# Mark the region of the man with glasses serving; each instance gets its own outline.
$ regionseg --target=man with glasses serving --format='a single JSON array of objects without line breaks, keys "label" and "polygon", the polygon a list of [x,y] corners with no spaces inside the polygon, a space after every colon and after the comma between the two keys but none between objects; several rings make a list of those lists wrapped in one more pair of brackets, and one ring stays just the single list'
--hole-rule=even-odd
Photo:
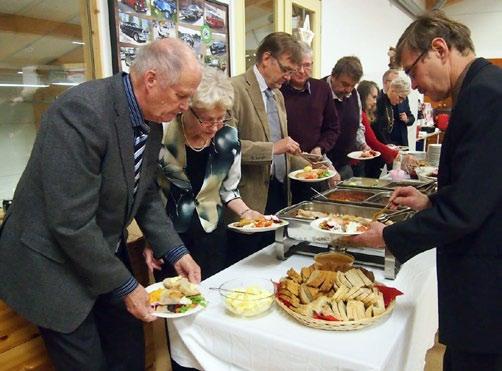
[{"label": "man with glasses serving", "polygon": [[360,150],[369,150],[364,137],[364,127],[362,123],[362,108],[358,92],[355,88],[364,73],[359,58],[352,56],[346,56],[337,61],[332,71],[331,75],[324,78],[330,86],[339,123],[340,131],[336,144],[328,153],[328,157],[332,162],[340,174],[342,179],[347,179],[353,176],[353,171],[348,158],[347,154],[353,151]]},{"label": "man with glasses serving", "polygon": [[415,216],[403,222],[388,226],[373,222],[369,231],[355,238],[354,242],[376,247],[386,246],[402,264],[416,255],[433,247],[437,248],[438,301],[439,307],[439,341],[447,346],[443,364],[443,370],[502,370],[502,330],[500,318],[502,311],[502,177],[502,167],[494,164],[502,155],[502,69],[481,58],[476,58],[469,30],[465,25],[449,19],[440,12],[434,12],[420,17],[409,26],[399,40],[397,47],[397,59],[411,79],[412,87],[436,101],[451,97],[453,105],[452,114],[442,147],[439,168],[437,193],[427,196],[410,187],[398,188],[390,198],[394,205],[408,206],[418,211]]},{"label": "man with glasses serving", "polygon": [[[317,79],[311,77],[313,63],[312,50],[305,42],[301,42],[303,57],[301,68],[292,75],[290,80],[281,87],[281,91],[284,97],[287,114],[287,121],[288,131],[292,138],[299,143],[302,150],[323,157],[336,143],[339,133],[339,126],[329,85],[325,81]],[[297,203],[311,198],[314,194],[311,187],[319,191],[327,190],[328,181],[316,183],[307,183],[291,180],[292,203]],[[339,175],[332,178],[333,182],[339,180]]]}]

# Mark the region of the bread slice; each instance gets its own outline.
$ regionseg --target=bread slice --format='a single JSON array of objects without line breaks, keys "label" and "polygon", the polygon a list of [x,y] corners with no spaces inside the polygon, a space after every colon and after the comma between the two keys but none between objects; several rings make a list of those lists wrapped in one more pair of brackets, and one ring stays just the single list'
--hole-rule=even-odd
[{"label": "bread slice", "polygon": [[312,264],[311,266],[305,267],[304,266],[301,270],[302,282],[306,282],[310,276],[311,274],[314,270],[314,266]]},{"label": "bread slice", "polygon": [[287,279],[282,282],[285,288],[295,295],[298,296],[299,294],[300,285],[298,283],[291,279]]},{"label": "bread slice", "polygon": [[294,281],[299,284],[302,283],[302,277],[294,268],[290,268],[287,273],[287,276]]},{"label": "bread slice", "polygon": [[333,289],[334,284],[336,279],[336,272],[326,271],[325,275],[326,275],[325,279],[321,286],[320,287],[320,291],[327,292]]},{"label": "bread slice", "polygon": [[348,321],[348,320],[345,303],[342,301],[338,301],[337,303],[339,312],[341,317],[342,321]]},{"label": "bread slice", "polygon": [[345,273],[345,276],[349,281],[353,287],[357,287],[357,288],[365,286],[364,282],[361,278],[357,272],[357,269],[353,268]]},{"label": "bread slice", "polygon": [[361,269],[356,269],[356,273],[357,273],[364,283],[365,286],[372,287],[374,284],[375,283],[371,281]]},{"label": "bread slice", "polygon": [[306,282],[307,285],[311,287],[315,287],[317,288],[321,286],[327,276],[325,272],[326,271],[314,270],[311,274]]}]

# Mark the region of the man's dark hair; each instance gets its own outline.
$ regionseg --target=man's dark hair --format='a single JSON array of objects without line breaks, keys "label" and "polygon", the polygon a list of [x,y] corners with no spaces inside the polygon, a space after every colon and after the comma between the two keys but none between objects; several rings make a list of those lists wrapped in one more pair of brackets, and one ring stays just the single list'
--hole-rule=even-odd
[{"label": "man's dark hair", "polygon": [[455,48],[464,56],[471,52],[475,51],[469,28],[465,25],[447,18],[443,12],[439,10],[435,10],[418,17],[414,22],[409,25],[400,38],[396,47],[396,62],[401,65],[401,57],[404,49],[421,53],[427,51],[431,46],[432,40],[437,37],[443,38],[446,42],[449,48]]},{"label": "man's dark hair", "polygon": [[363,71],[361,63],[358,57],[354,56],[345,56],[338,60],[332,70],[331,75],[337,77],[343,74],[350,76],[357,83],[361,78],[363,74]]},{"label": "man's dark hair", "polygon": [[258,48],[256,54],[256,59],[259,64],[262,60],[263,56],[268,51],[275,59],[284,54],[288,55],[293,63],[300,65],[303,58],[301,45],[290,34],[283,32],[275,32],[268,35],[263,39]]}]

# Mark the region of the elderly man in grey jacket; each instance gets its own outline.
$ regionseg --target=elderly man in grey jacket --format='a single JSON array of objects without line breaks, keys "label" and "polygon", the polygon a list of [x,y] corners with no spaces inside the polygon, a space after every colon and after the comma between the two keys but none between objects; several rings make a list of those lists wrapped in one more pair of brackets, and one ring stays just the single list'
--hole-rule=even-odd
[{"label": "elderly man in grey jacket", "polygon": [[21,315],[38,325],[49,353],[58,370],[144,370],[144,346],[142,322],[154,320],[145,290],[131,275],[125,246],[127,225],[135,218],[158,258],[162,258],[173,264],[176,270],[197,283],[200,279],[200,269],[181,242],[165,212],[154,179],[162,134],[160,122],[172,120],[178,112],[187,110],[189,97],[194,93],[201,79],[201,69],[192,51],[179,40],[163,39],[145,46],[138,54],[130,74],[120,74],[104,79],[87,82],[66,92],[45,112],[29,161],[16,189],[12,206],[8,210],[0,234],[0,297]]}]

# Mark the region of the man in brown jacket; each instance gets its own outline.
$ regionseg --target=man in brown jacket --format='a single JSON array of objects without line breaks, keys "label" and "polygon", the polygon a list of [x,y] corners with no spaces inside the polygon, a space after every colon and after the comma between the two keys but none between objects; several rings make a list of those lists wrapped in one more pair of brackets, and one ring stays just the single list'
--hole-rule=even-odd
[{"label": "man in brown jacket", "polygon": [[242,146],[242,177],[239,187],[242,197],[252,209],[268,214],[274,213],[287,205],[288,196],[287,175],[290,165],[290,159],[288,154],[293,155],[300,153],[299,144],[288,136],[284,99],[279,89],[301,65],[302,55],[300,44],[290,35],[282,32],[276,32],[268,35],[262,42],[257,50],[256,57],[257,61],[255,65],[244,73],[232,79],[235,95],[233,114],[235,118]]}]

